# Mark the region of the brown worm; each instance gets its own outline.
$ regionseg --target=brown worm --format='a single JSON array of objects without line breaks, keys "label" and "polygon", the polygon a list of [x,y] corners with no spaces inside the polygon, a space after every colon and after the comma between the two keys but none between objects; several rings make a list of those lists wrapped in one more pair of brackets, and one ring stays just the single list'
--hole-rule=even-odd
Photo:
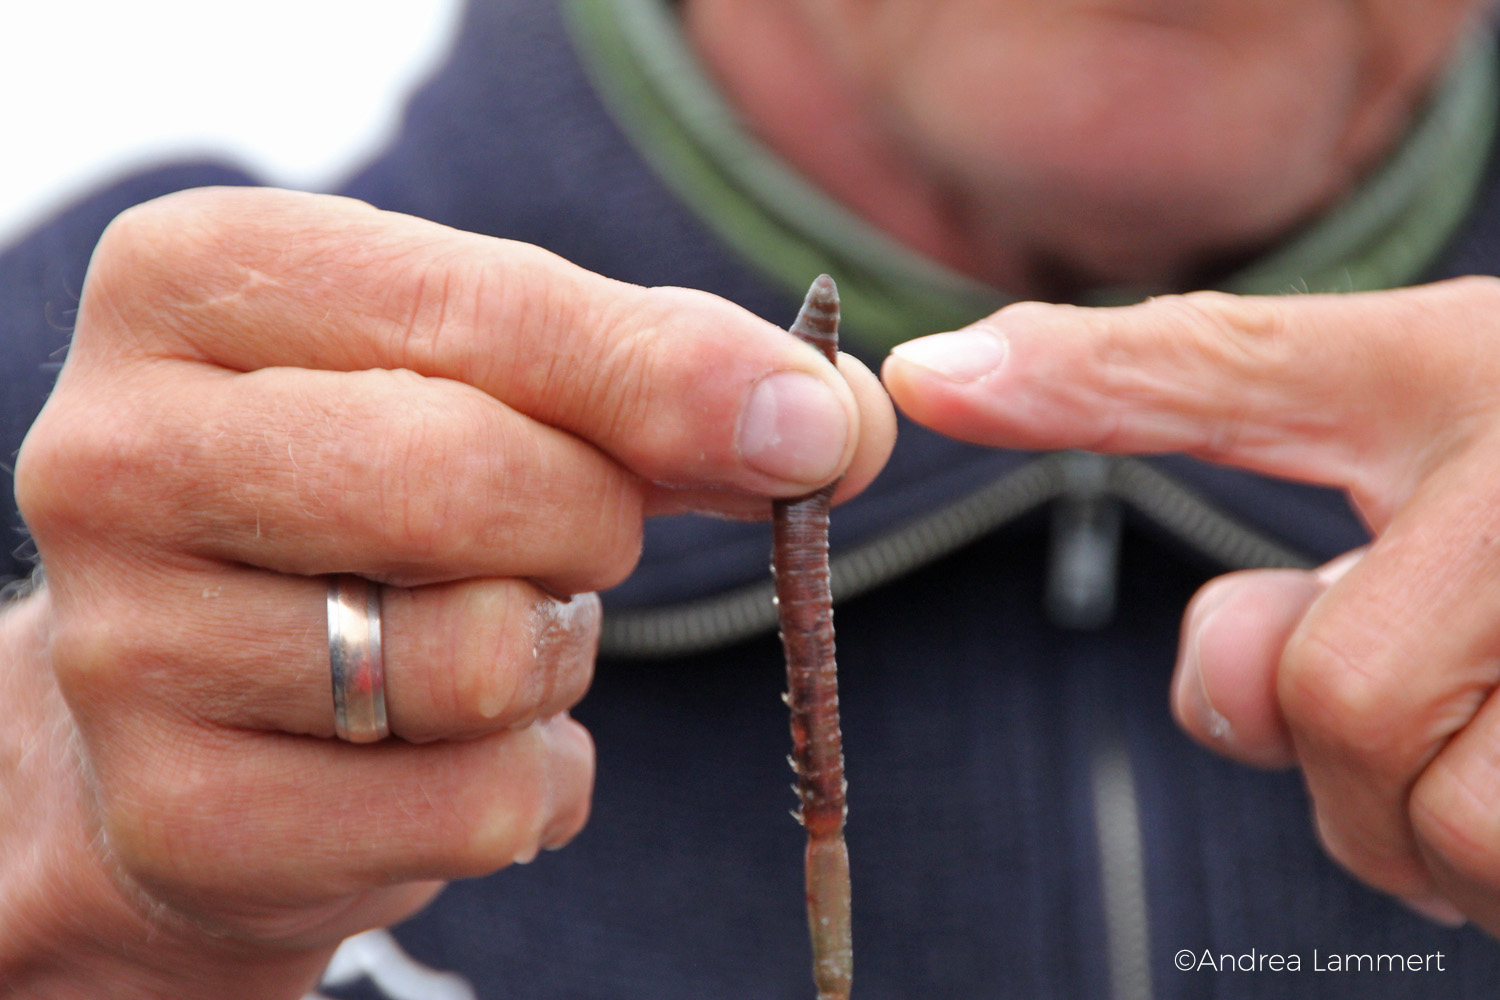
[{"label": "brown worm", "polygon": [[[807,830],[806,893],[813,954],[813,973],[819,1000],[845,1000],[849,997],[852,972],[849,863],[843,832],[846,813],[846,789],[840,731],[828,556],[829,504],[836,485],[832,484],[801,498],[773,501],[773,568],[781,636],[786,656],[793,753],[789,759],[797,776],[796,790],[801,806],[794,814]],[[830,362],[836,358],[839,311],[837,290],[830,276],[816,278],[790,331],[821,350]]]}]

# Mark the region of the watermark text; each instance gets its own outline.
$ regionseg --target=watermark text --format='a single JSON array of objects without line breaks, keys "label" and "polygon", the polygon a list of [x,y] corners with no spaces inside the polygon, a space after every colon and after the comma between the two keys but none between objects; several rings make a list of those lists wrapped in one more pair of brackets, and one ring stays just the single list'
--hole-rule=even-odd
[{"label": "watermark text", "polygon": [[1254,948],[1243,952],[1217,952],[1211,949],[1196,951],[1189,949],[1179,950],[1174,957],[1174,967],[1183,972],[1234,973],[1241,972],[1280,973],[1285,972],[1348,973],[1357,972],[1402,973],[1431,973],[1448,971],[1445,953],[1329,953],[1314,949],[1308,954],[1298,953],[1262,952]]}]

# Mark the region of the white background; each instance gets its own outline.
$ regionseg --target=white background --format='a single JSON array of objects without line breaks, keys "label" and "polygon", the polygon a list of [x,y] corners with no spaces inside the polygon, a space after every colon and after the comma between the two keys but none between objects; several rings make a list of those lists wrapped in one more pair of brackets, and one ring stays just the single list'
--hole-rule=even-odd
[{"label": "white background", "polygon": [[0,245],[79,194],[132,168],[193,155],[212,154],[249,169],[269,183],[308,188],[328,188],[381,147],[398,123],[402,97],[441,62],[456,29],[461,0],[0,0]]}]

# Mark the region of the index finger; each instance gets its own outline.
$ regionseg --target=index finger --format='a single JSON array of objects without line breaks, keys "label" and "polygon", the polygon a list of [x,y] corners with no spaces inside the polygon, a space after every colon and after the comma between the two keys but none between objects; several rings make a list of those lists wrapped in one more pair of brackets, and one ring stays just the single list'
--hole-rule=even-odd
[{"label": "index finger", "polygon": [[229,189],[173,195],[125,213],[106,233],[94,258],[80,312],[79,350],[99,350],[94,329],[114,330],[105,349],[197,361],[241,371],[283,366],[331,370],[400,369],[468,383],[532,418],[583,437],[647,480],[678,486],[726,487],[773,495],[797,494],[836,477],[854,463],[861,441],[861,405],[876,402],[867,390],[856,394],[828,362],[775,327],[722,299],[689,290],[644,289],[594,275],[536,247],[475,235],[344,199],[263,190]]},{"label": "index finger", "polygon": [[1285,297],[1239,297],[1210,292],[1164,297],[1123,308],[1093,309],[1028,303],[1011,306],[963,330],[915,340],[896,348],[883,373],[889,392],[910,416],[944,433],[979,443],[1027,448],[1079,448],[1109,452],[1184,452],[1218,462],[1347,489],[1364,505],[1386,512],[1407,496],[1429,457],[1444,449],[1475,415],[1494,405],[1498,361],[1491,331],[1500,284],[1491,279],[1463,280],[1391,292]]}]

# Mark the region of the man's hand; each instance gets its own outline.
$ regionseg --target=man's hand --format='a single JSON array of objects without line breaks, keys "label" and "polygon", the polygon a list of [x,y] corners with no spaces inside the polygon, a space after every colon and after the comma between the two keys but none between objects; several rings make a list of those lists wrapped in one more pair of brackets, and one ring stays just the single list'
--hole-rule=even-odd
[{"label": "man's hand", "polygon": [[896,349],[883,374],[897,403],[916,419],[954,437],[994,445],[1128,452],[1181,451],[1212,461],[1346,489],[1377,537],[1371,546],[1314,572],[1266,571],[1231,574],[1206,586],[1187,613],[1172,699],[1178,718],[1192,735],[1227,755],[1258,765],[1300,765],[1315,804],[1319,832],[1329,852],[1357,876],[1437,917],[1468,917],[1500,934],[1500,650],[1500,281],[1474,278],[1400,291],[1343,296],[1240,298],[1210,293],[1161,298],[1130,308],[1094,310],[1033,304],[1014,305],[963,331],[913,341]]},{"label": "man's hand", "polygon": [[[309,972],[342,936],[408,915],[444,881],[491,871],[568,841],[585,823],[594,764],[590,738],[567,714],[590,681],[600,614],[595,591],[620,581],[637,560],[643,515],[689,508],[746,517],[843,474],[843,495],[862,489],[886,459],[895,419],[874,375],[847,358],[838,369],[773,326],[705,293],[637,288],[589,274],[537,248],[480,237],[336,198],[228,189],[180,194],[127,212],[106,232],[90,267],[73,345],[57,389],[21,450],[16,492],[47,569],[45,589],[4,619],[0,688],[25,703],[6,708],[36,731],[20,734],[7,792],[53,822],[0,832],[0,858],[10,870],[45,857],[0,916],[0,979],[98,973],[123,998],[136,961],[164,996],[300,996]],[[383,629],[391,741],[361,746],[335,740],[324,603],[329,573],[357,573],[385,584]],[[25,748],[72,744],[78,753],[36,754]]]}]

